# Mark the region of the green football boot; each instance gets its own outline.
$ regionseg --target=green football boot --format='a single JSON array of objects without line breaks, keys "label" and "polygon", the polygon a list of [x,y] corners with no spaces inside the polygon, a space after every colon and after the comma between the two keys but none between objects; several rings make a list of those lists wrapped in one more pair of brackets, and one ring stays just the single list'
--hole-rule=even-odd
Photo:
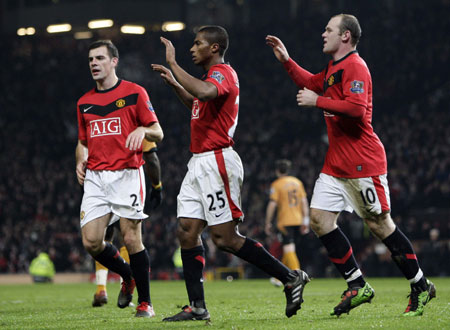
[{"label": "green football boot", "polygon": [[424,291],[419,290],[421,289],[412,288],[409,296],[409,302],[407,307],[403,315],[408,317],[411,316],[422,316],[424,309],[424,307],[431,299],[436,297],[436,289],[433,283],[427,279],[427,289]]},{"label": "green football boot", "polygon": [[373,288],[366,282],[364,287],[349,288],[343,292],[341,301],[332,311],[329,315],[334,315],[339,316],[344,313],[349,314],[350,310],[364,303],[370,303],[374,296],[375,292]]}]

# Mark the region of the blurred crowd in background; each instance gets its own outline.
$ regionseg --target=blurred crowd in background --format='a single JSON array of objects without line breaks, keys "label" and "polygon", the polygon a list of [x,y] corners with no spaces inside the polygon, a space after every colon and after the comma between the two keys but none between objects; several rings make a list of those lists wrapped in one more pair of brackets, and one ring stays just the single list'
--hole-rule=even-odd
[{"label": "blurred crowd in background", "polygon": [[[76,180],[74,152],[77,141],[76,103],[79,97],[95,85],[88,70],[87,49],[92,40],[75,40],[70,36],[2,37],[0,96],[0,273],[27,273],[30,261],[41,251],[47,252],[53,261],[57,272],[92,272],[93,260],[83,249],[79,225],[79,209],[82,191]],[[424,272],[429,276],[450,276],[450,112],[450,81],[447,68],[450,52],[448,11],[433,8],[435,2],[444,5],[446,1],[414,2],[405,10],[367,5],[367,9],[353,13],[359,18],[364,33],[358,49],[372,73],[374,97],[373,127],[386,147],[393,219],[413,242]],[[295,175],[303,181],[310,200],[315,181],[321,169],[327,148],[326,129],[321,110],[298,108],[295,99],[297,89],[264,41],[265,34],[274,34],[281,38],[293,58],[311,72],[319,72],[330,59],[322,53],[321,34],[330,17],[337,12],[330,7],[306,11],[296,18],[260,13],[270,19],[249,21],[244,29],[238,26],[226,26],[230,35],[230,49],[225,57],[239,74],[241,92],[239,122],[235,135],[235,148],[242,158],[245,174],[242,200],[245,219],[239,231],[261,241],[272,253],[278,253],[276,236],[264,235],[264,217],[270,184],[275,179],[274,162],[281,157],[292,160]],[[172,256],[178,245],[176,238],[176,198],[189,158],[189,129],[190,113],[150,67],[151,62],[164,64],[164,47],[159,41],[160,33],[153,32],[142,36],[116,36],[112,38],[120,51],[119,77],[142,84],[147,90],[165,133],[165,139],[158,147],[165,198],[162,204],[144,224],[144,242],[150,254],[153,278],[162,278],[174,273]],[[338,222],[353,244],[356,256],[366,276],[401,276],[391,264],[389,253],[369,232],[355,214],[345,214]],[[310,232],[300,241],[298,254],[302,267],[313,277],[335,276],[335,271],[318,239]],[[192,64],[189,52],[194,36],[191,28],[180,32],[163,34],[175,44],[178,63],[194,76],[200,77],[203,72]],[[203,237],[207,250],[207,268],[240,265],[232,256],[215,250],[206,230]],[[263,275],[245,264],[247,277]]]}]

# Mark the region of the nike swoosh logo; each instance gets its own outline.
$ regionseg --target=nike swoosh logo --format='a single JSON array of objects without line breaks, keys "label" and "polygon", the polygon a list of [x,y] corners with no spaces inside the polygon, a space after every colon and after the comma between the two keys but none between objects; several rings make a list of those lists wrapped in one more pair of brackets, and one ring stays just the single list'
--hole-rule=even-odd
[{"label": "nike swoosh logo", "polygon": [[351,274],[355,269],[356,268],[352,268],[350,271],[346,272],[343,273],[346,275],[346,276]]},{"label": "nike swoosh logo", "polygon": [[141,210],[143,209],[139,210],[136,210],[137,213],[138,211],[138,213],[143,211]]},{"label": "nike swoosh logo", "polygon": [[86,108],[85,107],[84,112],[86,112],[94,106],[91,106]]},{"label": "nike swoosh logo", "polygon": [[223,212],[219,214],[215,214],[216,219],[217,218],[224,214],[225,212],[226,211]]}]

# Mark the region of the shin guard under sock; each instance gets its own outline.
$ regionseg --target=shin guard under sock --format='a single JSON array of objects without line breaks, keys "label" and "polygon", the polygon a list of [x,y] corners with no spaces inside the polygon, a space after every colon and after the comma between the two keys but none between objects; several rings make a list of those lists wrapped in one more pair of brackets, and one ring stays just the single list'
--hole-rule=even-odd
[{"label": "shin guard under sock", "polygon": [[130,265],[138,294],[138,303],[145,302],[151,303],[150,294],[149,271],[150,263],[149,256],[146,249],[145,249],[137,253],[129,255],[130,261]]},{"label": "shin guard under sock", "polygon": [[205,252],[203,246],[199,246],[189,249],[181,249],[181,256],[183,264],[183,272],[190,305],[194,307],[201,308],[206,308],[204,299],[203,276],[203,271],[205,264]]},{"label": "shin guard under sock", "polygon": [[244,260],[258,267],[269,275],[274,277],[280,280],[284,284],[292,279],[293,272],[277,259],[270,254],[263,246],[262,244],[250,238],[246,237],[245,242],[241,249],[234,254]]},{"label": "shin guard under sock", "polygon": [[365,283],[358,265],[354,257],[351,245],[344,233],[338,227],[336,229],[327,234],[319,237],[323,244],[327,250],[330,261],[333,262],[337,269],[348,283],[349,287],[355,287],[353,286],[363,287]]},{"label": "shin guard under sock", "polygon": [[110,270],[115,272],[121,276],[125,281],[130,281],[132,274],[130,266],[119,254],[118,250],[114,246],[107,242],[104,250],[99,254],[93,257],[94,259]]}]

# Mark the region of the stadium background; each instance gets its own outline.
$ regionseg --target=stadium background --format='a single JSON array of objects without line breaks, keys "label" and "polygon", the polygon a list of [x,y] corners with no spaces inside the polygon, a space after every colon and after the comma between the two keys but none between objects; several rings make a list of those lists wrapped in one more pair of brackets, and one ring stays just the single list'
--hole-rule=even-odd
[{"label": "stadium background", "polygon": [[[192,74],[200,76],[202,71],[191,63],[189,52],[195,27],[204,24],[222,24],[230,34],[230,48],[226,57],[239,73],[241,90],[239,123],[235,137],[235,148],[241,156],[245,170],[243,204],[246,220],[240,227],[241,232],[262,241],[268,249],[277,250],[263,230],[265,208],[275,160],[281,157],[292,159],[295,173],[304,182],[309,198],[326,152],[326,128],[319,110],[297,108],[295,101],[296,88],[264,42],[265,34],[275,34],[284,41],[292,57],[313,73],[321,70],[329,58],[321,53],[321,34],[330,16],[342,12],[356,14],[362,26],[363,34],[358,50],[370,67],[374,86],[374,127],[384,144],[387,152],[393,218],[413,242],[425,273],[430,276],[450,276],[450,125],[449,34],[450,0],[386,0],[357,3],[353,1],[273,1],[237,0],[135,1],[13,0],[0,0],[0,30],[2,43],[0,85],[0,273],[27,273],[30,261],[41,250],[47,251],[54,261],[57,272],[93,272],[93,262],[82,247],[79,226],[79,205],[81,194],[74,173],[74,151],[77,140],[76,101],[85,92],[94,86],[87,65],[87,46],[97,38],[111,38],[120,50],[119,77],[139,83],[147,88],[165,133],[165,139],[159,146],[165,197],[164,203],[145,223],[145,244],[150,252],[153,278],[171,278],[175,273],[171,257],[176,248],[176,198],[189,158],[189,114],[172,92],[150,68],[150,63],[164,63],[164,49],[158,40],[161,34],[172,40],[176,48],[178,62]],[[354,215],[344,214],[339,223],[352,242],[357,258],[367,276],[402,276],[391,264],[389,254]],[[318,240],[310,233],[300,244],[299,256],[304,269],[315,277],[337,276]],[[205,231],[204,239],[207,246],[207,268],[240,266],[239,260],[215,250]],[[93,31],[93,39],[74,40],[74,31],[86,28],[87,21],[96,18],[111,18],[116,22],[112,28]],[[148,29],[144,35],[124,35],[117,28],[123,23],[141,23]],[[186,29],[178,32],[163,32],[158,30],[161,23],[167,20],[180,20],[186,23]],[[72,23],[73,31],[52,35],[45,32],[46,25],[66,21]],[[19,27],[36,26],[36,34],[22,37],[15,34]],[[263,276],[256,269],[244,264],[246,277]]]}]

